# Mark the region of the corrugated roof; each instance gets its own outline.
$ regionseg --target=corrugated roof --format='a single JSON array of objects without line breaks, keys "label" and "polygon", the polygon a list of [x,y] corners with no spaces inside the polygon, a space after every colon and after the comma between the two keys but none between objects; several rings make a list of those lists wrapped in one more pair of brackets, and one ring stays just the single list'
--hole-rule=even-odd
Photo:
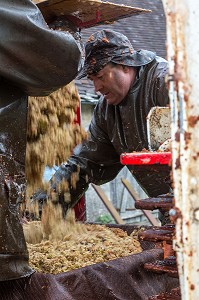
[{"label": "corrugated roof", "polygon": [[[144,49],[156,52],[156,54],[162,57],[166,57],[166,24],[164,10],[163,5],[161,0],[111,0],[110,2],[148,9],[153,11],[150,13],[134,16],[124,19],[119,20],[109,25],[104,25],[93,27],[86,29],[82,29],[82,37],[84,44],[88,37],[93,33],[104,28],[109,28],[122,33],[127,36],[136,50]],[[93,84],[86,79],[76,81],[76,85],[79,91],[80,97],[84,102],[87,98],[87,94],[89,94],[89,99],[93,93],[95,100],[97,95],[95,94]]]}]

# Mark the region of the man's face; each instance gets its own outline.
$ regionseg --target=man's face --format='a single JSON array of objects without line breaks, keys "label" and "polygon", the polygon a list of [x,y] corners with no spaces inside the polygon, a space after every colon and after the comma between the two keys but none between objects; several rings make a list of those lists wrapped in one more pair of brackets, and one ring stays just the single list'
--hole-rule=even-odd
[{"label": "man's face", "polygon": [[96,74],[94,75],[89,75],[88,78],[93,81],[96,92],[100,92],[104,97],[108,104],[116,105],[120,103],[126,96],[131,86],[135,79],[136,73],[136,69],[120,65],[114,65],[110,63],[109,63],[101,70]]}]

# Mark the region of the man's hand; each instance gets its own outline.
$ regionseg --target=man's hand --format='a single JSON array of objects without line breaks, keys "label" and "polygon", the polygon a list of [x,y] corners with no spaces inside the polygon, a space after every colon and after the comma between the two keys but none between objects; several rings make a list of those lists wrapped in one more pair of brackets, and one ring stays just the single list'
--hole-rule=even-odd
[{"label": "man's hand", "polygon": [[79,30],[74,23],[69,20],[68,20],[66,16],[59,16],[61,17],[56,17],[58,18],[51,23],[47,25],[52,29],[55,30],[65,31],[68,32],[73,35],[74,38],[80,40],[78,39],[82,39],[81,38]]},{"label": "man's hand", "polygon": [[59,16],[61,17],[57,17],[57,19],[52,22],[48,24],[49,28],[50,28],[57,31],[62,31],[70,33],[76,41],[76,42],[78,45],[82,55],[83,58],[84,56],[84,49],[83,45],[79,28],[77,28],[77,27],[72,21],[68,20],[66,16]]}]

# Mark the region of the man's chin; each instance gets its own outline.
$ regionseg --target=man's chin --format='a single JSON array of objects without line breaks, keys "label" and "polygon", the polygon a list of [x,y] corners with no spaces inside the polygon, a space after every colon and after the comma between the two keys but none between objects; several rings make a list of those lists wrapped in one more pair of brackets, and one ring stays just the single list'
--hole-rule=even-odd
[{"label": "man's chin", "polygon": [[115,99],[111,98],[105,96],[105,99],[108,105],[114,105],[115,101]]},{"label": "man's chin", "polygon": [[107,104],[110,105],[114,105],[113,101],[109,99],[106,99]]},{"label": "man's chin", "polygon": [[110,105],[114,105],[114,106],[119,104],[118,101],[117,101],[114,99],[106,99],[107,104]]}]

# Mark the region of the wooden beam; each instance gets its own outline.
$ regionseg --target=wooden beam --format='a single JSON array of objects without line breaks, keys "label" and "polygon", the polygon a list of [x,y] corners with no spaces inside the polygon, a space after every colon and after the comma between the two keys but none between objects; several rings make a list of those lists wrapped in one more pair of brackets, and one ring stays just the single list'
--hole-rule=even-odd
[{"label": "wooden beam", "polygon": [[[140,200],[140,197],[139,196],[134,189],[127,179],[123,179],[123,177],[121,180],[123,184],[128,191],[130,195],[131,195],[134,200],[135,201]],[[146,210],[142,210],[143,214],[146,216],[150,223],[154,226],[159,226],[159,223],[158,222],[154,217],[151,212]]]},{"label": "wooden beam", "polygon": [[45,1],[37,0],[32,1],[37,4],[38,7],[42,13],[47,23],[51,22],[59,16],[62,16],[73,17],[71,20],[78,28],[85,28],[108,23],[113,22],[120,19],[129,17],[135,15],[152,12],[150,10],[146,9],[118,4],[96,0],[49,0]]},{"label": "wooden beam", "polygon": [[114,207],[111,202],[106,195],[101,187],[91,183],[92,188],[93,187],[97,194],[100,198],[112,216],[118,225],[119,224],[123,224],[125,223],[120,216],[117,211]]}]

